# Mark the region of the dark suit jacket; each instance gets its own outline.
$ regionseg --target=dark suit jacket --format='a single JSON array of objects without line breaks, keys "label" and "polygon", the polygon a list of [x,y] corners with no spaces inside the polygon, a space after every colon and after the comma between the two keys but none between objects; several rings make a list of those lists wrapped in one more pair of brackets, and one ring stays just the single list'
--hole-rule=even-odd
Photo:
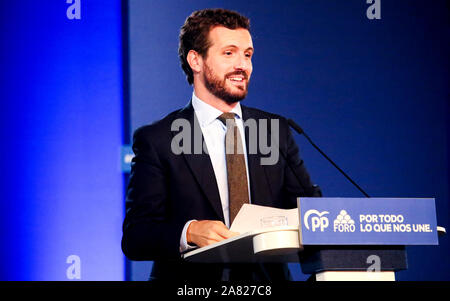
[{"label": "dark suit jacket", "polygon": [[[181,260],[179,250],[181,233],[186,222],[193,219],[202,220],[224,220],[218,188],[209,155],[205,154],[174,154],[171,150],[171,140],[178,133],[171,131],[171,123],[179,117],[189,121],[193,135],[195,126],[199,131],[199,125],[191,103],[184,108],[173,112],[158,122],[140,128],[135,131],[133,139],[133,150],[135,154],[133,161],[127,195],[127,211],[123,226],[122,249],[125,255],[132,260],[155,260],[152,275],[152,279],[196,279],[221,280],[223,264],[191,264]],[[280,154],[278,162],[274,165],[260,165],[261,154],[248,154],[249,132],[246,127],[246,137],[251,200],[253,204],[283,208],[296,208],[296,196],[320,196],[319,188],[312,184],[304,164],[299,155],[298,147],[293,139],[286,118],[241,105],[243,121],[252,118],[256,120],[263,119],[275,119],[279,119],[279,144]],[[264,280],[289,278],[286,266],[277,264],[230,265],[234,279],[238,277]]]}]

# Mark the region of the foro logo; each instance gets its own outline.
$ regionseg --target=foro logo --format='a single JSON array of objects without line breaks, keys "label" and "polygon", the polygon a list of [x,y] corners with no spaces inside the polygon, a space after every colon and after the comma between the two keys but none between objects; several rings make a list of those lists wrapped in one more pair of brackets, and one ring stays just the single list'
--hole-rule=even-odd
[{"label": "foro logo", "polygon": [[336,232],[355,232],[355,223],[354,221],[347,212],[346,210],[341,210],[339,214],[334,221],[333,231]]},{"label": "foro logo", "polygon": [[323,215],[325,215],[329,213],[328,211],[319,212],[319,211],[312,209],[306,212],[304,216],[304,224],[307,229],[310,230],[308,220],[310,216],[311,215],[316,215],[311,217],[310,222],[311,220],[311,229],[314,233],[316,229],[320,228],[320,231],[323,232],[325,228],[327,228],[329,224],[329,222],[328,218]]}]

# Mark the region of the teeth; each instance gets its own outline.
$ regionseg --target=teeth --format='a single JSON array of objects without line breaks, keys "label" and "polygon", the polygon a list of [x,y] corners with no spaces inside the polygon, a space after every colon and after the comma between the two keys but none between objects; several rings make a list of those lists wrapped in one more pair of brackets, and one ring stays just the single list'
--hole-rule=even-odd
[{"label": "teeth", "polygon": [[244,79],[242,78],[230,78],[230,80],[237,81],[241,81]]}]

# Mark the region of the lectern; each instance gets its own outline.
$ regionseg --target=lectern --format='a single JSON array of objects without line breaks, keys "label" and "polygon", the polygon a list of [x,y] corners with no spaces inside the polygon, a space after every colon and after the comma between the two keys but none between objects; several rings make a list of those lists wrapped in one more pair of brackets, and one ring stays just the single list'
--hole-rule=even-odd
[{"label": "lectern", "polygon": [[295,226],[281,225],[274,227],[262,227],[212,245],[191,251],[182,256],[187,261],[208,263],[267,262],[299,262],[304,274],[313,274],[316,280],[395,280],[395,271],[407,269],[407,255],[405,249],[405,245],[438,245],[438,234],[436,220],[435,200],[431,198],[298,198],[298,220]]}]

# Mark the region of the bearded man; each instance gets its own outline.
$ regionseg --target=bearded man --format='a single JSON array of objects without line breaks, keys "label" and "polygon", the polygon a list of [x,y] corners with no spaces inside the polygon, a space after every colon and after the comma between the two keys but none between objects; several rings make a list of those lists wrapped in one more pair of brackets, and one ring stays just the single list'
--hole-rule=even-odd
[{"label": "bearded man", "polygon": [[[221,264],[208,264],[190,263],[181,259],[181,254],[193,248],[210,245],[239,234],[228,230],[241,205],[246,203],[287,209],[296,207],[296,198],[300,196],[320,196],[320,189],[311,181],[285,118],[239,104],[247,95],[253,69],[252,62],[254,48],[250,31],[249,19],[236,12],[223,9],[207,9],[194,12],[187,18],[180,31],[179,42],[179,57],[188,82],[193,88],[192,98],[186,107],[171,113],[161,120],[136,130],[133,137],[134,156],[127,195],[127,211],[123,226],[122,250],[130,260],[155,260],[150,279],[171,280],[287,280],[292,278],[286,264],[277,263]],[[277,124],[276,128],[268,127],[263,134],[277,138],[280,155],[274,164],[262,164],[263,153],[258,149],[249,148],[249,142],[260,137],[258,131],[251,131],[245,126],[248,120],[267,120],[269,124]],[[174,122],[185,119],[193,136],[197,129],[201,134],[201,152],[178,152],[173,150],[173,140],[177,133],[172,130]]]}]

